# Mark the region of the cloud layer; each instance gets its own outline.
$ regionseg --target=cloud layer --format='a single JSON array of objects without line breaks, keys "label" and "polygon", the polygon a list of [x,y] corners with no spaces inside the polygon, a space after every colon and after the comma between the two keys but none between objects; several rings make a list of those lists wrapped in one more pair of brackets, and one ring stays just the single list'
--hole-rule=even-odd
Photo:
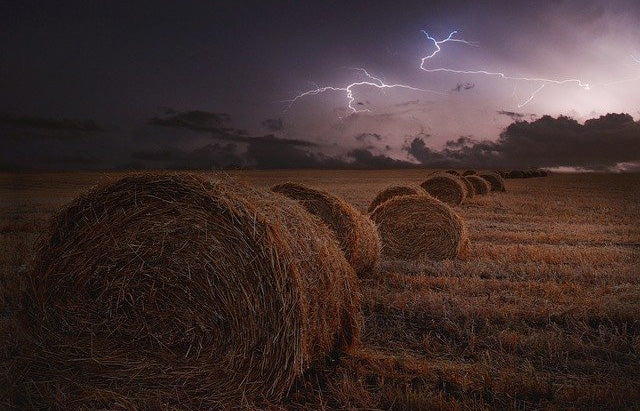
[{"label": "cloud layer", "polygon": [[[329,168],[384,169],[414,167],[464,167],[506,169],[535,167],[633,171],[640,169],[640,123],[628,114],[609,114],[580,123],[572,118],[544,116],[533,121],[524,121],[525,114],[509,112],[500,113],[516,119],[494,141],[462,136],[447,141],[441,149],[433,149],[430,135],[423,132],[408,136],[399,154],[393,152],[384,135],[373,132],[355,134],[345,145],[329,144],[323,145],[297,138],[283,138],[276,134],[251,136],[233,127],[230,116],[218,113],[199,111],[182,112],[170,111],[165,117],[153,119],[136,131],[109,130],[90,120],[55,119],[30,116],[0,115],[0,133],[12,138],[12,143],[4,146],[2,152],[3,169],[102,169],[135,168],[188,169],[252,168],[266,169]],[[266,120],[264,126],[282,134],[284,127],[280,121]]]}]

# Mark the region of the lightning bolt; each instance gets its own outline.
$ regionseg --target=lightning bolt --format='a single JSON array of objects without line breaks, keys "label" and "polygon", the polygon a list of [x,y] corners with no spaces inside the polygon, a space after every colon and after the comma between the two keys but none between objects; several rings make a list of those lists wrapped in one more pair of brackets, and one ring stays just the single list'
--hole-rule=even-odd
[{"label": "lightning bolt", "polygon": [[518,103],[517,107],[520,108],[524,107],[525,106],[534,99],[537,94],[545,87],[545,86],[544,82],[541,86],[534,91],[532,93],[529,98],[521,103]]},{"label": "lightning bolt", "polygon": [[443,95],[447,94],[433,90],[419,88],[404,84],[392,83],[394,84],[388,84],[380,78],[373,75],[363,68],[352,68],[350,69],[361,72],[367,80],[353,82],[343,87],[333,86],[328,86],[320,87],[302,92],[291,99],[283,101],[288,104],[284,111],[288,110],[299,100],[305,97],[318,95],[330,91],[344,92],[347,102],[347,108],[353,113],[368,112],[372,111],[368,109],[362,109],[358,110],[353,104],[356,98],[354,94],[355,89],[362,87],[373,87],[382,90],[383,92],[387,89],[400,88],[420,92],[425,92]]},{"label": "lightning bolt", "polygon": [[533,77],[521,77],[511,76],[501,72],[493,72],[485,70],[466,70],[447,68],[429,68],[425,67],[426,62],[436,56],[442,50],[441,45],[448,42],[456,42],[461,43],[475,47],[479,47],[477,43],[455,37],[458,33],[458,31],[451,32],[448,37],[442,40],[437,40],[431,36],[424,30],[421,30],[431,42],[433,42],[435,49],[432,53],[422,58],[419,68],[424,71],[429,73],[444,72],[458,74],[495,76],[507,80],[541,83],[541,86],[534,91],[527,99],[517,105],[520,108],[532,101],[535,97],[544,87],[545,84],[555,84],[560,85],[573,83],[585,90],[590,90],[591,86],[579,79],[568,79],[562,80]]}]

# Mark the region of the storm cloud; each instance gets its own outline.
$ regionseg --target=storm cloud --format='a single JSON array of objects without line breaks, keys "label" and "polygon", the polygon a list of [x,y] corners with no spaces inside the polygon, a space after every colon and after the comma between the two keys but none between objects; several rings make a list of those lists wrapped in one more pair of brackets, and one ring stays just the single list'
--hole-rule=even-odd
[{"label": "storm cloud", "polygon": [[460,166],[494,168],[539,167],[569,167],[598,170],[613,169],[620,163],[631,163],[640,160],[640,122],[636,122],[629,114],[608,114],[598,118],[587,120],[584,124],[565,116],[554,117],[544,116],[534,121],[517,121],[509,125],[500,135],[497,141],[484,140],[478,141],[465,137],[447,142],[444,149],[437,151],[428,148],[423,137],[417,137],[404,149],[424,166]]}]

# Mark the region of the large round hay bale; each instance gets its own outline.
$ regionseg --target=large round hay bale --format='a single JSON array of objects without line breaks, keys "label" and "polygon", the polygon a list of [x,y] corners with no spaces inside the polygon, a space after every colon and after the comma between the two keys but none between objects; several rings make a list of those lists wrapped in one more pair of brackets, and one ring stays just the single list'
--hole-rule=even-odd
[{"label": "large round hay bale", "polygon": [[428,177],[420,186],[428,193],[434,197],[450,205],[459,205],[464,202],[466,189],[464,185],[458,177],[443,173],[439,173]]},{"label": "large round hay bale", "polygon": [[337,350],[348,348],[359,339],[359,300],[355,275],[328,229],[295,202],[269,192],[258,191],[226,179],[211,183],[192,175],[135,175],[93,190],[74,201],[54,217],[50,232],[27,282],[24,319],[26,329],[23,374],[19,379],[21,397],[17,402],[30,409],[213,409],[281,400],[302,373]]},{"label": "large round hay bale", "polygon": [[319,190],[297,183],[288,182],[271,187],[271,190],[298,201],[306,210],[320,218],[334,233],[346,257],[359,276],[366,276],[376,271],[379,262],[380,252],[380,242],[377,230],[370,218],[363,214],[341,198],[324,191]]},{"label": "large round hay bale", "polygon": [[504,181],[502,177],[494,172],[486,171],[479,173],[479,176],[483,178],[488,181],[491,186],[491,191],[503,192],[506,191]]},{"label": "large round hay bale", "polygon": [[416,195],[421,193],[417,188],[408,186],[395,185],[397,186],[391,186],[378,193],[369,206],[368,211],[370,213],[380,204],[392,198],[397,196],[408,195]]},{"label": "large round hay bale", "polygon": [[473,187],[475,195],[482,195],[486,194],[491,190],[491,186],[489,182],[481,177],[476,175],[469,175],[464,177],[466,181],[468,181]]},{"label": "large round hay bale", "polygon": [[513,170],[509,172],[508,178],[516,179],[524,178],[525,174],[522,170]]},{"label": "large round hay bale", "polygon": [[471,175],[475,175],[477,171],[469,169],[471,170],[468,170],[464,171],[462,175],[465,176]]},{"label": "large round hay bale", "polygon": [[469,245],[466,226],[464,222],[451,207],[432,197],[421,195],[394,197],[378,206],[371,215],[378,228],[383,244],[383,254],[388,257],[402,259],[418,259],[441,260],[455,257],[465,253]]},{"label": "large round hay bale", "polygon": [[460,173],[458,171],[451,169],[449,170],[447,170],[446,173],[456,176],[460,176]]}]

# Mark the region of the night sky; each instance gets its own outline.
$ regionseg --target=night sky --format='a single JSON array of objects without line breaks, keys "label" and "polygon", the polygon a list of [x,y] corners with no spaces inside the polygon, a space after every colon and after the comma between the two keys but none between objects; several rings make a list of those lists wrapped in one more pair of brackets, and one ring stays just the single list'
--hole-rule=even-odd
[{"label": "night sky", "polygon": [[[247,167],[268,168],[386,168],[410,166],[511,168],[539,167],[590,170],[640,171],[640,1],[561,0],[541,2],[522,1],[254,2],[218,2],[196,1],[168,2],[5,2],[0,8],[0,135],[2,139],[1,168],[9,170],[38,169],[207,168]],[[354,87],[351,109],[346,91],[326,91],[287,102],[302,93],[326,86],[341,88],[361,81],[406,87],[381,88],[365,84]],[[428,70],[483,71],[505,75],[421,71],[421,59],[437,51],[422,67]],[[424,30],[438,42],[457,29],[454,38],[468,41],[436,44],[420,31]],[[355,68],[366,69],[374,80]]]}]

